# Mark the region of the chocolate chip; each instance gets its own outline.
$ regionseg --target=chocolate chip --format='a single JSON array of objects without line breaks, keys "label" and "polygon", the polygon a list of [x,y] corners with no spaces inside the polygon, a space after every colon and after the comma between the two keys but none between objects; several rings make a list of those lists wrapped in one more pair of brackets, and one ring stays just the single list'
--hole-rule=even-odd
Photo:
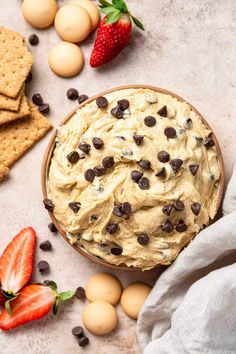
[{"label": "chocolate chip", "polygon": [[171,212],[173,208],[173,204],[169,204],[167,205],[162,208],[162,211],[165,215],[170,216]]},{"label": "chocolate chip", "polygon": [[145,117],[144,121],[145,125],[149,127],[153,127],[156,123],[156,121],[155,117],[151,116],[146,116],[148,117]]},{"label": "chocolate chip", "polygon": [[40,261],[38,264],[38,268],[40,272],[44,272],[49,270],[49,264],[48,262],[43,260],[44,261]]},{"label": "chocolate chip", "polygon": [[197,144],[197,146],[201,146],[203,142],[203,138],[199,137],[195,137]]},{"label": "chocolate chip", "polygon": [[146,170],[149,170],[151,166],[151,162],[148,160],[140,160],[138,163],[139,166]]},{"label": "chocolate chip", "polygon": [[118,228],[118,224],[116,223],[110,223],[112,224],[108,224],[107,228],[107,232],[110,234],[113,234],[117,232]]},{"label": "chocolate chip", "polygon": [[138,182],[138,186],[139,184],[140,189],[145,190],[149,189],[150,187],[150,183],[148,178],[146,177],[141,177]]},{"label": "chocolate chip", "polygon": [[144,136],[140,135],[133,135],[133,138],[136,144],[139,145],[143,142]]},{"label": "chocolate chip", "polygon": [[111,113],[114,117],[119,119],[123,118],[123,113],[122,109],[118,106],[116,107],[114,107],[111,111]]},{"label": "chocolate chip", "polygon": [[158,153],[157,157],[159,161],[165,163],[169,161],[170,157],[169,153],[165,151],[162,151],[158,152]]},{"label": "chocolate chip", "polygon": [[155,176],[160,177],[165,177],[166,175],[166,170],[164,166],[162,169],[161,167],[161,170],[156,173]]},{"label": "chocolate chip", "polygon": [[97,137],[94,137],[92,140],[92,142],[95,148],[99,150],[100,149],[104,146],[104,143],[102,139]]},{"label": "chocolate chip", "polygon": [[79,202],[70,202],[68,205],[71,210],[75,213],[78,213],[79,209],[80,211],[81,203]]},{"label": "chocolate chip", "polygon": [[187,225],[185,224],[183,220],[180,220],[178,224],[177,224],[175,228],[177,232],[180,232],[181,233],[186,231],[187,229]]},{"label": "chocolate chip", "polygon": [[176,200],[174,203],[174,208],[178,211],[182,211],[186,208],[185,207],[184,203],[180,200]]},{"label": "chocolate chip", "polygon": [[72,333],[73,335],[78,337],[80,338],[84,336],[84,331],[83,327],[79,326],[76,326],[78,327],[74,327],[72,330]]},{"label": "chocolate chip", "polygon": [[213,140],[214,139],[212,139],[208,137],[208,138],[205,139],[204,144],[204,145],[207,149],[213,147],[215,144]]},{"label": "chocolate chip", "polygon": [[197,164],[191,164],[190,166],[189,164],[189,169],[192,175],[195,176],[196,175],[199,168],[199,165]]},{"label": "chocolate chip", "polygon": [[78,90],[74,88],[70,88],[69,90],[68,88],[67,94],[67,98],[71,100],[75,100],[78,99],[79,95]]},{"label": "chocolate chip", "polygon": [[83,337],[78,339],[80,340],[77,342],[79,342],[79,346],[83,347],[89,344],[89,339],[87,337],[83,336]]},{"label": "chocolate chip", "polygon": [[43,99],[40,93],[37,93],[33,95],[32,98],[33,103],[38,106],[42,106],[43,104]]},{"label": "chocolate chip", "polygon": [[51,199],[45,198],[43,201],[45,208],[45,209],[49,210],[53,210],[55,205],[54,204]]},{"label": "chocolate chip", "polygon": [[167,106],[165,105],[156,113],[163,117],[167,117],[168,111],[167,110]]},{"label": "chocolate chip", "polygon": [[45,103],[44,104],[38,107],[38,111],[43,114],[48,114],[50,110],[49,104]]},{"label": "chocolate chip", "polygon": [[97,221],[98,220],[98,216],[96,215],[91,215],[90,220],[93,221]]},{"label": "chocolate chip", "polygon": [[53,224],[52,222],[48,224],[48,227],[50,231],[54,233],[57,232],[57,228],[55,227],[54,222]]},{"label": "chocolate chip", "polygon": [[129,215],[131,212],[131,208],[132,210],[130,203],[126,202],[125,202],[121,204],[120,209],[122,213],[122,214],[127,215]]},{"label": "chocolate chip", "polygon": [[176,172],[179,170],[183,163],[183,160],[179,159],[174,159],[170,161],[170,165],[173,171]]},{"label": "chocolate chip", "polygon": [[143,173],[142,173],[137,170],[133,170],[131,173],[131,177],[134,182],[138,183],[140,179],[143,175]]},{"label": "chocolate chip", "polygon": [[89,182],[93,182],[93,181],[95,177],[95,173],[93,169],[89,169],[85,171],[84,175],[85,179]]},{"label": "chocolate chip", "polygon": [[142,234],[138,236],[137,239],[138,243],[141,245],[146,245],[149,241],[149,236],[146,234]]},{"label": "chocolate chip", "polygon": [[101,96],[96,99],[96,103],[99,108],[106,108],[108,105],[108,101],[105,97]]},{"label": "chocolate chip", "polygon": [[79,94],[78,100],[79,104],[80,104],[87,100],[88,98],[88,96],[84,94],[80,95]]},{"label": "chocolate chip", "polygon": [[103,158],[102,163],[103,167],[106,169],[112,168],[114,165],[115,164],[114,157],[110,156],[106,156],[108,157]]},{"label": "chocolate chip", "polygon": [[113,248],[112,246],[110,250],[113,255],[118,255],[116,256],[121,255],[122,251],[122,248],[118,246],[114,246]]},{"label": "chocolate chip", "polygon": [[41,243],[40,244],[39,246],[41,250],[46,251],[48,251],[52,249],[52,246],[50,241],[48,240],[46,241],[45,241]]},{"label": "chocolate chip", "polygon": [[201,208],[201,204],[199,203],[194,203],[191,205],[191,209],[193,213],[197,216],[199,215]]},{"label": "chocolate chip", "polygon": [[123,212],[121,210],[120,206],[114,206],[113,211],[114,215],[116,215],[118,217],[122,217],[123,216]]},{"label": "chocolate chip", "polygon": [[78,287],[75,291],[75,296],[80,299],[85,299],[86,295],[85,290],[83,287]]},{"label": "chocolate chip", "polygon": [[95,176],[99,177],[104,175],[106,172],[106,170],[103,166],[99,165],[97,166],[95,166],[93,170],[94,170]]},{"label": "chocolate chip", "polygon": [[192,128],[192,120],[193,119],[189,118],[185,121],[184,127],[187,129],[188,129]]},{"label": "chocolate chip", "polygon": [[28,73],[28,74],[25,82],[28,83],[32,81],[33,75],[31,71]]},{"label": "chocolate chip", "polygon": [[67,155],[68,162],[69,161],[71,164],[75,164],[79,161],[80,157],[79,153],[77,151],[73,151]]},{"label": "chocolate chip", "polygon": [[122,100],[118,100],[117,103],[119,107],[122,111],[124,111],[129,108],[129,101],[126,99],[120,99]]},{"label": "chocolate chip", "polygon": [[80,143],[78,147],[79,147],[80,150],[87,154],[88,154],[91,148],[90,144],[84,143]]},{"label": "chocolate chip", "polygon": [[167,127],[166,129],[165,127],[164,133],[168,139],[172,139],[176,138],[176,133],[177,135],[175,128],[171,127]]},{"label": "chocolate chip", "polygon": [[38,44],[39,43],[39,39],[37,35],[35,34],[31,34],[28,39],[29,43],[34,46]]},{"label": "chocolate chip", "polygon": [[174,226],[171,221],[167,220],[162,227],[162,231],[170,233],[174,230]]}]

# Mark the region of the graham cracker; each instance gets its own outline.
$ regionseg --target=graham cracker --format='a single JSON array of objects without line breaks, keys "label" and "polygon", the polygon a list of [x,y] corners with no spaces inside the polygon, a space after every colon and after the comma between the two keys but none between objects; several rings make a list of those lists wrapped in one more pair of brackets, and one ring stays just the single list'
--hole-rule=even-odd
[{"label": "graham cracker", "polygon": [[0,110],[0,126],[7,123],[20,119],[28,117],[30,114],[30,110],[28,102],[26,96],[23,96],[20,105],[19,110],[20,111],[16,112],[5,110]]},{"label": "graham cracker", "polygon": [[30,107],[31,113],[29,118],[19,121],[14,122],[0,127],[0,155],[2,160],[6,167],[10,167],[28,150],[50,130],[52,126],[46,117],[41,114],[36,107],[30,102],[28,102]]},{"label": "graham cracker", "polygon": [[24,93],[25,85],[22,85],[22,88],[21,88],[19,93],[14,100],[14,98],[11,98],[2,94],[0,94],[0,109],[14,111],[18,111],[19,109],[21,100]]},{"label": "graham cracker", "polygon": [[5,165],[1,160],[0,162],[0,181],[8,174],[9,170],[9,168],[5,166]]},{"label": "graham cracker", "polygon": [[24,38],[18,33],[4,28],[0,26],[0,93],[10,97],[14,98],[18,95],[21,88],[24,82],[25,81],[33,63],[33,56],[28,50],[25,44]]}]

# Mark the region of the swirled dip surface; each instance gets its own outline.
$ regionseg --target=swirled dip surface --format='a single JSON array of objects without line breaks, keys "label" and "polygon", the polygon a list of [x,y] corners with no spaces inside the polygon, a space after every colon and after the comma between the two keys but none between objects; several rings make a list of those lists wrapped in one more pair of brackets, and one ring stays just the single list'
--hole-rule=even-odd
[{"label": "swirled dip surface", "polygon": [[[124,264],[145,270],[153,268],[156,264],[170,264],[203,226],[208,224],[215,215],[218,196],[218,185],[220,170],[216,149],[210,137],[211,133],[188,104],[179,101],[171,96],[146,89],[126,89],[107,94],[106,100],[94,101],[84,106],[63,126],[58,129],[55,147],[50,166],[47,186],[48,196],[54,203],[54,215],[72,243],[112,264]],[[116,102],[124,99],[128,101]]]}]

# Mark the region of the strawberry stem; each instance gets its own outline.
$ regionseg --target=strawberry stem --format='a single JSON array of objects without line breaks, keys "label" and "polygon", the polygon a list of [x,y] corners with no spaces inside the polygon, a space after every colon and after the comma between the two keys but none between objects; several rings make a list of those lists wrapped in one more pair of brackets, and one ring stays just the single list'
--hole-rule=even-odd
[{"label": "strawberry stem", "polygon": [[122,15],[126,13],[127,14],[131,17],[135,25],[142,30],[145,30],[143,25],[142,22],[131,14],[124,0],[112,0],[112,3],[107,2],[109,1],[103,0],[99,0],[99,4],[100,10],[101,12],[106,14],[106,24],[111,24],[116,22],[120,19]]}]

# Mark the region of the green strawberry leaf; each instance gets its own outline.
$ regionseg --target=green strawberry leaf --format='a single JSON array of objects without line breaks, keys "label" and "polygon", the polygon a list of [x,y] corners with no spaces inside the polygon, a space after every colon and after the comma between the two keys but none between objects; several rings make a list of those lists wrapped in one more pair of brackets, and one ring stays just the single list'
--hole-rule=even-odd
[{"label": "green strawberry leaf", "polygon": [[17,296],[17,295],[9,299],[5,302],[5,308],[8,314],[10,315],[11,313],[11,307],[10,302],[16,298]]},{"label": "green strawberry leaf", "polygon": [[62,292],[59,294],[59,298],[61,301],[65,301],[70,299],[75,295],[75,291],[65,291],[67,292]]},{"label": "green strawberry leaf", "polygon": [[57,297],[53,307],[53,314],[56,315],[58,311],[60,301],[59,297]]},{"label": "green strawberry leaf", "polygon": [[111,4],[105,0],[99,0],[100,5],[99,6],[103,7],[103,6],[107,7],[111,6]]},{"label": "green strawberry leaf", "polygon": [[139,20],[135,17],[132,15],[131,16],[133,21],[137,27],[143,30],[145,30],[143,25],[140,20]]},{"label": "green strawberry leaf", "polygon": [[112,7],[104,7],[100,9],[102,13],[108,14],[114,11],[114,8]]},{"label": "green strawberry leaf", "polygon": [[107,15],[106,22],[107,25],[110,24],[114,23],[118,21],[122,15],[122,12],[116,9],[115,10]]},{"label": "green strawberry leaf", "polygon": [[5,308],[8,314],[10,315],[11,313],[11,308],[10,303],[11,299],[10,299],[6,301],[5,304]]},{"label": "green strawberry leaf", "polygon": [[47,286],[48,286],[54,291],[58,290],[57,289],[57,284],[53,281],[49,280],[45,280],[43,283]]},{"label": "green strawberry leaf", "polygon": [[4,297],[10,300],[11,300],[17,297],[18,294],[11,291],[5,291],[2,289],[1,291]]},{"label": "green strawberry leaf", "polygon": [[112,0],[112,3],[116,9],[120,10],[121,12],[126,13],[128,12],[128,9],[124,1],[125,0]]}]

